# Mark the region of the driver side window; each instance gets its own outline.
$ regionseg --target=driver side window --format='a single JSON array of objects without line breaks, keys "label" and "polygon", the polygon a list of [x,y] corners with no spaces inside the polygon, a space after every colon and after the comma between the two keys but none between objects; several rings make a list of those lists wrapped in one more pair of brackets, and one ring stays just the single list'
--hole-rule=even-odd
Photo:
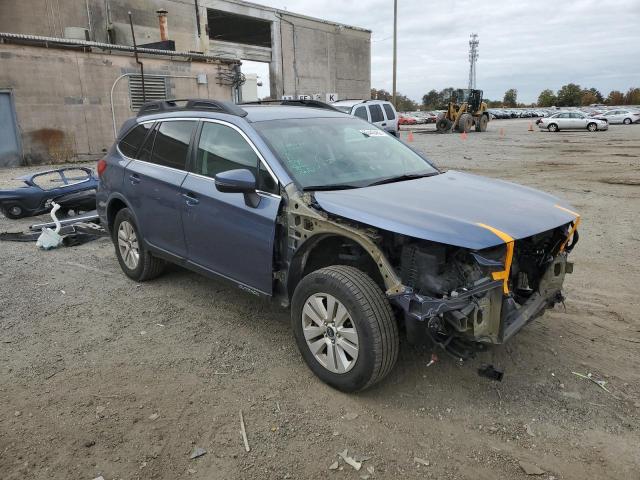
[{"label": "driver side window", "polygon": [[246,169],[252,172],[256,179],[258,189],[270,193],[279,194],[278,186],[266,169],[261,163],[259,158],[253,149],[240,133],[228,126],[216,123],[204,122],[202,128],[198,146],[194,169],[194,173],[214,178],[216,174],[224,171],[236,169]]}]

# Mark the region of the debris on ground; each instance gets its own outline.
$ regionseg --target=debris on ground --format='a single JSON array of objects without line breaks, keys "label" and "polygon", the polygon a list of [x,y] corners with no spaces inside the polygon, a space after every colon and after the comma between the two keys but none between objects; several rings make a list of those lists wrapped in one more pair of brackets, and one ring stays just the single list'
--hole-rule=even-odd
[{"label": "debris on ground", "polygon": [[43,228],[41,233],[36,242],[36,246],[44,250],[47,250],[56,248],[62,244],[62,237],[59,233],[61,228],[61,225],[57,218],[56,213],[60,208],[59,204],[52,202],[53,207],[50,214],[55,224],[55,231],[47,227]]},{"label": "debris on ground", "polygon": [[104,480],[104,477],[100,475],[100,476],[94,478],[93,480]]},{"label": "debris on ground", "polygon": [[355,459],[348,455],[348,451],[346,448],[345,450],[339,453],[338,452],[338,456],[342,458],[345,462],[346,463],[352,467],[357,471],[361,470],[362,464],[362,463],[355,460]]},{"label": "debris on ground", "polygon": [[519,461],[519,465],[526,475],[542,475],[546,472],[537,466],[533,464],[523,461]]},{"label": "debris on ground", "polygon": [[608,393],[612,393],[606,387],[607,382],[603,380],[597,380],[593,378],[591,373],[587,373],[586,375],[576,372],[571,373],[581,378],[587,379],[597,385],[601,388]]},{"label": "debris on ground", "polygon": [[243,417],[243,413],[241,409],[239,412],[240,419],[241,433],[243,439],[245,451],[250,453],[250,449],[246,433],[245,425]]},{"label": "debris on ground", "polygon": [[187,471],[188,474],[195,474],[197,471],[195,469],[189,468]]},{"label": "debris on ground", "polygon": [[438,357],[437,354],[433,353],[432,352],[430,361],[427,363],[426,367],[429,367],[436,363],[438,361]]},{"label": "debris on ground", "polygon": [[489,379],[497,381],[502,381],[504,374],[504,370],[497,368],[490,364],[482,364],[478,371],[478,375],[482,376]]},{"label": "debris on ground", "polygon": [[207,452],[206,450],[200,447],[195,447],[190,456],[190,459],[194,459],[202,456],[206,454]]},{"label": "debris on ground", "polygon": [[329,467],[328,466],[329,470],[337,470],[339,466],[339,465],[338,461],[334,461]]},{"label": "debris on ground", "polygon": [[153,421],[157,419],[158,417],[159,419],[159,415],[158,413],[154,413],[152,414],[148,417],[148,419]]},{"label": "debris on ground", "polygon": [[14,414],[15,417],[17,417],[21,416],[21,411],[15,411]]},{"label": "debris on ground", "polygon": [[425,466],[430,466],[430,462],[429,461],[418,457],[414,457],[414,463]]},{"label": "debris on ground", "polygon": [[358,416],[358,414],[353,412],[349,412],[351,413],[344,414],[342,418],[350,421],[356,419]]},{"label": "debris on ground", "polygon": [[529,436],[534,437],[536,436],[531,427],[529,424],[525,424],[524,426],[526,431]]}]

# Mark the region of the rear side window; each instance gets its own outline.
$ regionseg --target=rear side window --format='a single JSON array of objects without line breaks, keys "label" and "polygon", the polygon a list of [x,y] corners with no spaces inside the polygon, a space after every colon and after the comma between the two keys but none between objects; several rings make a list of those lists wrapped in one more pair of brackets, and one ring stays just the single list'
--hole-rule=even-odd
[{"label": "rear side window", "polygon": [[381,106],[377,104],[374,104],[369,106],[371,118],[372,123],[384,121],[384,118]]},{"label": "rear side window", "polygon": [[157,128],[155,128],[146,138],[139,152],[138,153],[136,158],[143,161],[150,162],[152,154]]},{"label": "rear side window", "polygon": [[366,109],[366,107],[362,106],[356,108],[354,112],[354,116],[361,118],[366,121],[368,121],[368,117]]},{"label": "rear side window", "polygon": [[137,152],[145,138],[149,129],[153,126],[153,122],[139,125],[134,128],[122,139],[118,145],[121,152],[126,156],[131,158],[135,158]]},{"label": "rear side window", "polygon": [[180,169],[185,169],[190,140],[196,123],[195,121],[169,121],[161,123],[159,128],[156,133],[151,162],[160,165]]},{"label": "rear side window", "polygon": [[383,106],[388,120],[394,120],[395,118],[395,114],[393,109],[391,105],[389,104],[384,104]]}]

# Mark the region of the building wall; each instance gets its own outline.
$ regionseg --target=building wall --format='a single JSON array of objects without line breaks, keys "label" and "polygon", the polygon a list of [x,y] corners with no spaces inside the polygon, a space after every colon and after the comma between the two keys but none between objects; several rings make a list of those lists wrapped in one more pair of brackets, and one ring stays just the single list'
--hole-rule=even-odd
[{"label": "building wall", "polygon": [[[92,40],[107,42],[107,25],[111,28],[116,43],[132,45],[128,13],[132,12],[137,42],[141,44],[160,41],[156,10],[162,8],[168,11],[169,38],[175,41],[177,50],[187,51],[194,50],[223,57],[266,62],[270,65],[271,95],[275,98],[287,95],[338,93],[340,98],[370,98],[370,31],[329,22],[239,0],[198,0],[200,8],[200,36],[197,35],[195,0],[32,0],[6,1],[0,0],[0,31],[61,37],[65,26],[90,27]],[[268,48],[215,40],[215,32],[207,32],[207,7],[265,20],[272,23],[272,47]]]},{"label": "building wall", "polygon": [[[121,55],[8,44],[0,44],[0,89],[10,89],[14,95],[17,118],[23,149],[23,164],[33,164],[97,158],[109,148],[114,138],[110,94],[112,86],[118,77],[126,73],[138,73],[139,69],[132,55]],[[195,77],[199,73],[206,73],[207,85],[198,85],[194,78],[168,78],[168,94],[174,98],[188,97],[232,99],[231,86],[217,84],[218,69],[229,70],[227,64],[182,61],[165,58],[142,58],[146,74],[174,75]],[[130,107],[127,77],[118,82],[114,91],[114,110],[118,128],[125,119],[135,114]]]}]

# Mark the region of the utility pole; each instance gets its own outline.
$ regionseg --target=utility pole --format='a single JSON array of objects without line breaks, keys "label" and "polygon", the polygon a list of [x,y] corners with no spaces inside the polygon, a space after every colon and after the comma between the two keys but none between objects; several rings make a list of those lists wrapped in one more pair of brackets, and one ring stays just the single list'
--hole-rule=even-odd
[{"label": "utility pole", "polygon": [[395,108],[397,108],[396,102],[397,88],[397,0],[394,0],[394,20],[393,43],[393,75],[392,98],[392,102]]},{"label": "utility pole", "polygon": [[479,55],[478,50],[479,42],[477,34],[473,33],[470,36],[469,46],[470,44],[469,53],[469,61],[470,63],[468,89],[476,89],[476,63]]}]

